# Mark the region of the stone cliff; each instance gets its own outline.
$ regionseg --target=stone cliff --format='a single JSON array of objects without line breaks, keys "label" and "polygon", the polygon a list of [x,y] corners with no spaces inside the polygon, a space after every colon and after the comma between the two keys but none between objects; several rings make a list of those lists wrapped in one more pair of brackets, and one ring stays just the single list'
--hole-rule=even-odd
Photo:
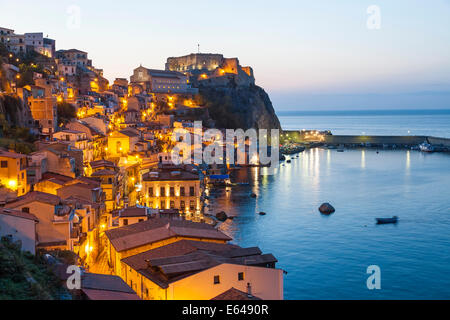
[{"label": "stone cliff", "polygon": [[268,95],[262,88],[255,85],[245,86],[238,86],[231,82],[225,86],[199,86],[199,103],[207,107],[211,118],[215,121],[215,127],[219,128],[234,129],[240,128],[245,129],[253,128],[258,129],[281,129],[281,126]]},{"label": "stone cliff", "polygon": [[0,93],[0,114],[4,116],[5,120],[9,123],[10,126],[17,127],[31,127],[33,120],[30,109],[19,97],[14,94],[10,94]]}]

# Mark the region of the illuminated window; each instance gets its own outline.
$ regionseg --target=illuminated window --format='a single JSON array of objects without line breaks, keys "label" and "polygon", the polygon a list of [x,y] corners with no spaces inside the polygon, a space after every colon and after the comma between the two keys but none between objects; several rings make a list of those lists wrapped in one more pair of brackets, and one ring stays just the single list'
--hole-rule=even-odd
[{"label": "illuminated window", "polygon": [[220,276],[216,275],[215,277],[214,275],[214,284],[220,284]]}]

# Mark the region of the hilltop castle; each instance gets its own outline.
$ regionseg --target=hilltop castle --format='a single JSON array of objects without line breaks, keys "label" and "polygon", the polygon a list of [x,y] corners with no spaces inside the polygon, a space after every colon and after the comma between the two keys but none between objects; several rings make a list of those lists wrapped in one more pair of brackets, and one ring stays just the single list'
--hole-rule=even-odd
[{"label": "hilltop castle", "polygon": [[178,57],[172,57],[168,58],[165,68],[168,71],[176,71],[188,74],[193,82],[206,86],[217,86],[229,84],[230,80],[235,82],[238,86],[247,86],[255,84],[255,80],[252,67],[244,67],[239,64],[238,58],[224,58],[223,54],[200,53]]}]

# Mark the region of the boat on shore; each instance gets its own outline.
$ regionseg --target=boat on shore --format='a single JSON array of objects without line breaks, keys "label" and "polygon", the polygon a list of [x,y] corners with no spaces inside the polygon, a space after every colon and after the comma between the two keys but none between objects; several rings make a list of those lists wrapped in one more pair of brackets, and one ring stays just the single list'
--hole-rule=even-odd
[{"label": "boat on shore", "polygon": [[397,216],[395,216],[391,218],[376,218],[377,224],[396,224],[398,221],[399,220]]}]

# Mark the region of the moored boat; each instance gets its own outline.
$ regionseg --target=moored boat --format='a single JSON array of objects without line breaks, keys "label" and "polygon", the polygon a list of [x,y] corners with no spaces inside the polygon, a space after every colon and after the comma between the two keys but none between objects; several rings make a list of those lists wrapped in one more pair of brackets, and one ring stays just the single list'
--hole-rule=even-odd
[{"label": "moored boat", "polygon": [[433,146],[429,143],[426,141],[419,145],[419,147],[420,151],[425,152],[434,152],[435,150]]},{"label": "moored boat", "polygon": [[396,224],[398,222],[398,218],[399,217],[395,216],[391,218],[376,218],[377,224]]}]

